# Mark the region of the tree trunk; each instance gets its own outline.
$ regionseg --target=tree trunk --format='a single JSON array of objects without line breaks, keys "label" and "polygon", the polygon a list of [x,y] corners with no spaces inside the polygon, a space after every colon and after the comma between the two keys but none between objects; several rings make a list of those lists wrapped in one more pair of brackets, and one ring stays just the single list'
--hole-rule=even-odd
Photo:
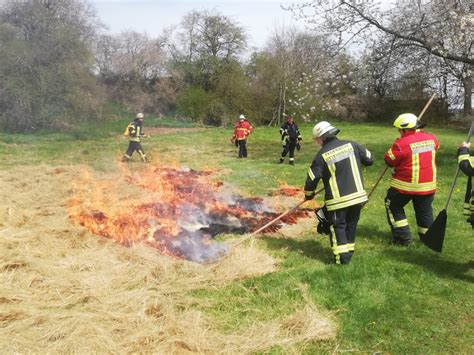
[{"label": "tree trunk", "polygon": [[464,103],[463,116],[467,116],[472,114],[472,101],[473,81],[472,77],[469,73],[464,77],[463,81],[464,93]]},{"label": "tree trunk", "polygon": [[278,126],[282,125],[281,124],[281,116],[282,98],[282,86],[280,82],[279,92],[278,109],[277,115],[278,119],[277,118]]}]

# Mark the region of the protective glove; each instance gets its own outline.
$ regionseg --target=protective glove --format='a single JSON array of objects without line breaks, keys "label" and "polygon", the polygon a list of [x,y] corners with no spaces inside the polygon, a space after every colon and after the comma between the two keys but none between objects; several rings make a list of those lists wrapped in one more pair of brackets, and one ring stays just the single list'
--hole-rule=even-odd
[{"label": "protective glove", "polygon": [[324,234],[328,235],[332,234],[330,228],[331,224],[326,217],[324,208],[320,208],[320,209],[315,210],[316,218],[318,219],[317,232],[320,234]]},{"label": "protective glove", "polygon": [[299,140],[296,144],[296,147],[297,151],[300,151],[301,147],[300,142],[299,144]]}]

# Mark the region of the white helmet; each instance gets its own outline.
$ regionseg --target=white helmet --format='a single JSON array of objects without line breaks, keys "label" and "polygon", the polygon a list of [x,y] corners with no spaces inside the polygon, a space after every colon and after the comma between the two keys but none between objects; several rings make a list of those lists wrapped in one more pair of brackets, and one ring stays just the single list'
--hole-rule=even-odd
[{"label": "white helmet", "polygon": [[242,113],[239,117],[239,120],[245,120],[245,117]]},{"label": "white helmet", "polygon": [[319,138],[328,133],[331,134],[335,134],[339,133],[339,129],[336,128],[326,121],[321,121],[314,126],[313,131],[313,135],[314,137]]},{"label": "white helmet", "polygon": [[136,118],[140,119],[145,117],[144,116],[143,113],[137,113]]}]

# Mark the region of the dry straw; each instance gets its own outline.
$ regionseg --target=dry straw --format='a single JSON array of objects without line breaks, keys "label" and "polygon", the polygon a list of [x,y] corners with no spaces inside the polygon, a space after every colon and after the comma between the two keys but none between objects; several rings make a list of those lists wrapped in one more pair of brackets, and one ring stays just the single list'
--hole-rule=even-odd
[{"label": "dry straw", "polygon": [[2,204],[0,210],[0,345],[3,353],[177,353],[252,353],[280,345],[289,351],[308,342],[333,339],[336,333],[334,322],[326,315],[321,315],[308,298],[307,305],[294,314],[284,318],[258,323],[230,334],[221,332],[211,318],[202,312],[196,302],[206,303],[190,295],[192,290],[223,287],[237,280],[273,272],[277,268],[275,260],[252,245],[239,248],[216,268],[168,258],[145,246],[123,247],[108,240],[87,234],[82,228],[72,225],[68,219],[65,201],[71,197],[71,180],[80,173],[77,167],[55,168],[42,166],[18,168],[0,172]]}]

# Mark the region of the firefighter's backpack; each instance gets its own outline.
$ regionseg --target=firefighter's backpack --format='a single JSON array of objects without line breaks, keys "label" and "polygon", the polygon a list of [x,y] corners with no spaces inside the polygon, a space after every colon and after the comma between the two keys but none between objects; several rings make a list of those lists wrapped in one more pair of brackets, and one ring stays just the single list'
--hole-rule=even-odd
[{"label": "firefighter's backpack", "polygon": [[133,128],[133,122],[132,122],[128,124],[123,134],[124,137],[129,137],[130,135],[130,131],[133,130],[134,126]]}]

